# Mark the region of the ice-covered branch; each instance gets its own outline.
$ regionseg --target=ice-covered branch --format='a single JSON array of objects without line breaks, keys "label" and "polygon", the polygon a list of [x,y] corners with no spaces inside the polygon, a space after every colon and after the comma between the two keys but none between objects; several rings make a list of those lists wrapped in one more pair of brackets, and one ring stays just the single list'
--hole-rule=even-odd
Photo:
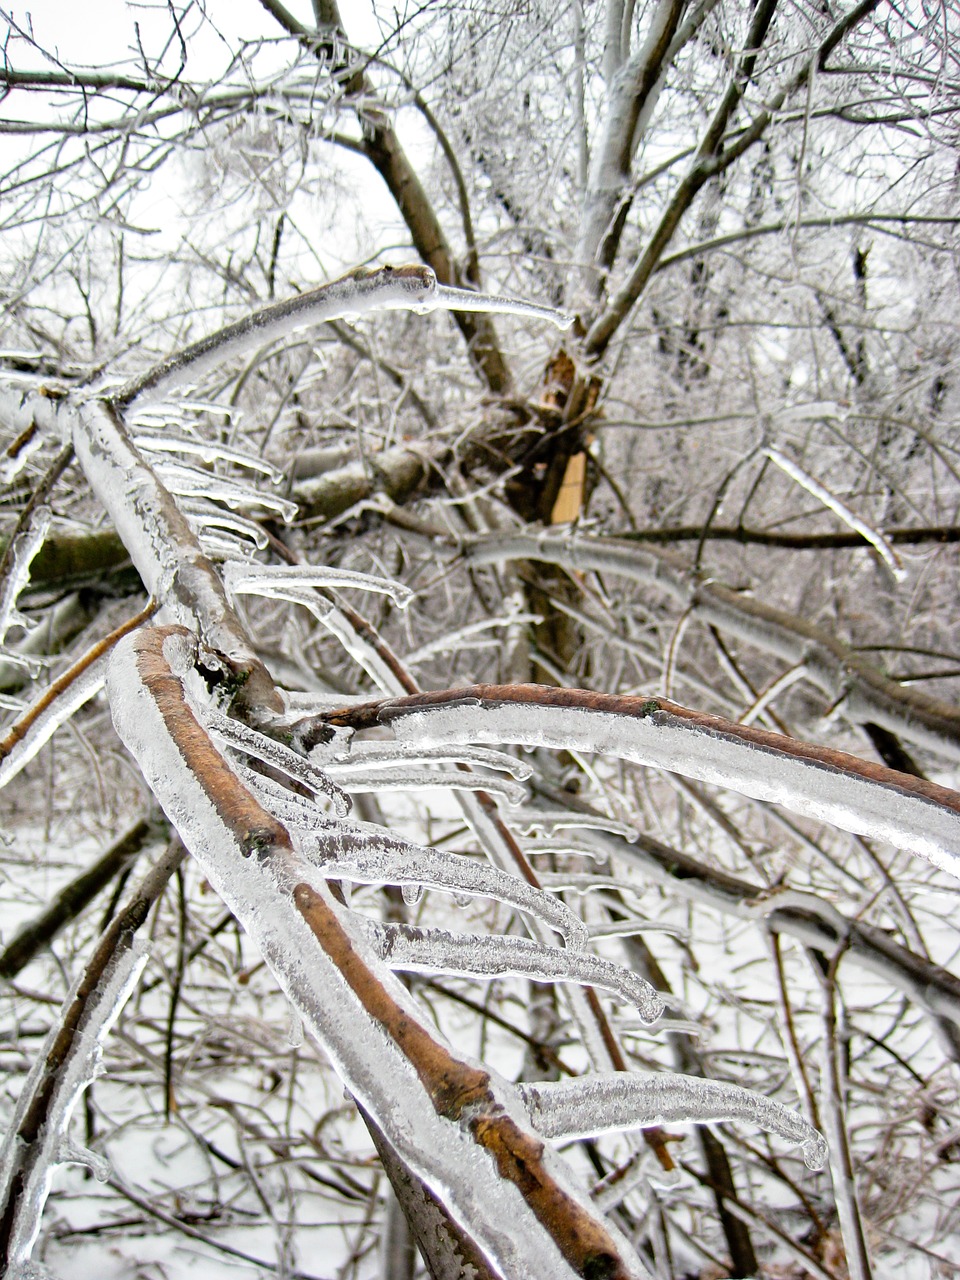
[{"label": "ice-covered branch", "polygon": [[604,989],[638,1008],[642,1021],[653,1024],[663,1013],[663,1002],[650,984],[622,966],[584,952],[562,951],[527,938],[490,935],[460,935],[437,929],[425,929],[403,925],[382,925],[365,920],[363,926],[378,955],[393,969],[409,972],[440,972],[462,976],[487,977],[509,975],[527,977],[536,982],[567,982]]},{"label": "ice-covered branch", "polygon": [[92,1154],[72,1148],[67,1137],[72,1112],[84,1090],[96,1077],[102,1053],[102,1044],[131,993],[148,958],[147,950],[135,941],[112,956],[107,968],[90,991],[88,973],[84,973],[64,1003],[68,1016],[53,1026],[25,1082],[0,1155],[0,1204],[4,1211],[0,1229],[0,1270],[4,1276],[14,1277],[29,1260],[54,1172],[64,1162],[88,1163],[103,1177],[103,1164]]},{"label": "ice-covered branch", "polygon": [[889,568],[897,582],[904,581],[905,575],[902,563],[891,545],[883,535],[862,519],[834,494],[802,468],[775,448],[770,447],[764,450],[765,456],[799,485],[822,503],[873,546]]},{"label": "ice-covered branch", "polygon": [[443,745],[462,742],[503,743],[610,754],[638,764],[663,769],[773,803],[861,835],[887,840],[960,877],[960,795],[949,789],[840,752],[690,710],[664,699],[620,697],[535,685],[472,686],[346,709],[342,714],[330,713],[329,722],[357,728],[367,724],[390,725],[399,739],[412,744]]},{"label": "ice-covered branch", "polygon": [[0,739],[0,787],[4,786],[32,760],[60,727],[103,687],[108,657],[111,649],[121,638],[144,623],[155,612],[156,606],[152,601],[147,607],[95,645],[66,671],[56,678],[36,701],[20,715]]},{"label": "ice-covered branch", "polygon": [[960,710],[888,678],[880,668],[825,629],[749,595],[702,577],[679,555],[670,549],[632,543],[624,539],[603,539],[544,531],[486,535],[465,540],[461,552],[470,563],[499,563],[508,559],[536,560],[583,571],[599,571],[636,580],[672,598],[681,608],[694,610],[700,619],[792,664],[803,664],[809,680],[835,702],[842,701],[845,716],[856,721],[871,721],[920,744],[960,761]]},{"label": "ice-covered branch", "polygon": [[315,794],[325,796],[333,801],[336,810],[342,817],[350,811],[351,804],[347,796],[323,771],[307,758],[290,747],[222,713],[217,708],[204,708],[204,727],[216,740],[272,767]]},{"label": "ice-covered branch", "polygon": [[115,409],[108,402],[90,400],[62,409],[63,424],[70,433],[76,455],[94,491],[111,518],[149,594],[157,600],[167,619],[198,630],[214,664],[225,662],[239,702],[260,716],[283,708],[268,672],[252,647],[228,599],[219,575],[202,549],[192,528],[171,494],[134,445]]},{"label": "ice-covered branch", "polygon": [[565,938],[569,949],[580,951],[586,942],[587,930],[582,921],[557,897],[534,888],[519,878],[477,861],[389,838],[385,840],[381,831],[361,825],[362,839],[348,832],[335,853],[329,847],[323,852],[320,870],[327,877],[347,879],[357,883],[388,883],[402,886],[436,888],[459,895],[487,897],[504,903],[533,916]]},{"label": "ice-covered branch", "polygon": [[664,1072],[646,1075],[617,1073],[554,1083],[522,1084],[520,1088],[529,1109],[533,1124],[542,1135],[551,1139],[585,1137],[653,1124],[686,1123],[704,1124],[733,1120],[746,1121],[801,1146],[805,1162],[810,1169],[823,1168],[828,1152],[822,1135],[801,1116],[766,1097],[733,1084],[704,1078]]},{"label": "ice-covered branch", "polygon": [[278,590],[282,593],[278,598],[289,598],[286,593],[288,588],[327,587],[339,588],[348,587],[390,596],[400,608],[405,608],[413,598],[415,592],[395,580],[361,572],[318,565],[289,565],[271,566],[243,563],[231,563],[225,567],[224,578],[228,591],[234,594],[252,594],[274,599]]},{"label": "ice-covered branch", "polygon": [[0,581],[0,644],[2,644],[11,625],[23,624],[24,620],[16,610],[16,601],[29,579],[31,563],[44,542],[52,520],[52,514],[49,506],[41,505],[32,512],[32,520],[15,534],[4,556],[8,568]]},{"label": "ice-covered branch", "polygon": [[502,1275],[529,1279],[603,1274],[615,1280],[647,1275],[628,1243],[596,1214],[559,1159],[529,1129],[517,1091],[489,1070],[457,1055],[440,1040],[406,990],[375,957],[353,916],[339,905],[296,850],[287,829],[263,808],[218,754],[186,689],[197,657],[195,639],[180,628],[144,631],[117,647],[107,680],[116,729],[210,883],[245,927],[312,1034],[317,1037],[346,1086],[414,1175],[439,1197]]},{"label": "ice-covered branch", "polygon": [[126,405],[145,395],[160,399],[182,386],[194,382],[219,365],[237,356],[248,355],[303,328],[376,310],[400,309],[421,312],[441,310],[507,313],[548,320],[565,329],[573,318],[554,309],[514,299],[486,295],[438,284],[432,268],[419,264],[406,264],[394,267],[359,268],[330,283],[262,309],[198,341],[127,384],[113,398],[118,405]]}]

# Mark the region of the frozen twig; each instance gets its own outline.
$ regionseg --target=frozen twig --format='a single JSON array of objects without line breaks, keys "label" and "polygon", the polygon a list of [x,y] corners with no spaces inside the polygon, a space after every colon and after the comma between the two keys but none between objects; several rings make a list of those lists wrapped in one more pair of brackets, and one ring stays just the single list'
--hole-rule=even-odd
[{"label": "frozen twig", "polygon": [[714,1123],[730,1120],[747,1121],[801,1146],[805,1162],[810,1169],[823,1168],[828,1155],[823,1137],[802,1117],[770,1099],[728,1082],[664,1072],[646,1075],[618,1073],[580,1078],[574,1081],[520,1085],[536,1129],[548,1138],[586,1137],[649,1124],[682,1123]]},{"label": "frozen twig", "polygon": [[141,625],[153,615],[157,606],[152,600],[145,608],[96,644],[67,670],[57,677],[43,693],[8,729],[0,741],[0,787],[4,786],[31,761],[58,729],[103,687],[107,660],[111,649],[124,636]]},{"label": "frozen twig", "polygon": [[940,753],[960,760],[960,710],[889,678],[876,665],[823,628],[770,605],[763,600],[702,577],[672,549],[636,544],[626,540],[544,532],[483,535],[465,541],[461,550],[469,563],[498,563],[508,559],[537,560],[583,571],[595,571],[626,576],[670,597],[683,608],[693,607],[699,619],[791,664],[802,664],[810,681],[836,703],[842,699],[844,714],[855,721],[871,721]]},{"label": "frozen twig", "polygon": [[195,639],[175,628],[145,631],[119,646],[111,663],[108,690],[117,730],[211,884],[246,928],[312,1034],[318,1038],[347,1087],[412,1173],[440,1197],[454,1219],[463,1224],[498,1270],[512,1277],[571,1276],[602,1272],[614,1280],[647,1274],[626,1241],[598,1218],[563,1166],[524,1125],[524,1111],[515,1090],[488,1070],[457,1056],[439,1040],[401,984],[375,958],[351,915],[339,906],[297,853],[288,831],[257,802],[216,751],[186,690],[197,656]]},{"label": "frozen twig", "polygon": [[439,285],[432,268],[417,263],[370,269],[359,268],[330,283],[262,309],[198,341],[127,384],[113,397],[116,404],[122,407],[147,394],[159,400],[180,387],[195,382],[212,369],[237,356],[248,355],[303,328],[372,311],[395,309],[427,312],[438,309],[460,312],[498,312],[548,320],[565,329],[573,318],[553,309],[515,299],[491,296]]},{"label": "frozen twig", "polygon": [[535,685],[479,685],[352,707],[326,716],[331,724],[357,728],[370,724],[390,726],[398,738],[410,744],[445,745],[462,742],[503,743],[602,753],[732,789],[758,800],[769,801],[861,835],[883,839],[926,858],[939,867],[960,877],[960,793],[840,752],[681,707],[665,699],[614,696]]}]

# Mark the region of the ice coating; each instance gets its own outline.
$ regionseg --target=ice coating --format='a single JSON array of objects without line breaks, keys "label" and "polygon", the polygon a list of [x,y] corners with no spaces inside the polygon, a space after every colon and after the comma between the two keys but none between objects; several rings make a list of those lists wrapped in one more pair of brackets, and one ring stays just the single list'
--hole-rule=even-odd
[{"label": "ice coating", "polygon": [[301,565],[293,566],[268,566],[249,564],[238,564],[225,569],[225,584],[232,593],[255,594],[270,598],[275,588],[293,585],[297,587],[349,587],[390,596],[401,609],[413,599],[414,591],[395,580],[356,571],[320,566]]},{"label": "ice coating", "polygon": [[289,338],[294,332],[335,319],[353,318],[369,311],[403,309],[422,313],[439,309],[508,314],[550,322],[563,329],[572,325],[574,317],[553,308],[506,297],[492,296],[439,285],[432,269],[418,263],[355,269],[339,279],[260,310],[200,340],[126,385],[115,398],[123,406],[148,393],[153,398],[163,398],[174,390],[196,383],[199,378],[229,359],[254,353],[271,343]]},{"label": "ice coating", "polygon": [[[70,1146],[67,1136],[72,1113],[81,1095],[98,1074],[103,1043],[134,988],[149,956],[146,947],[135,938],[128,947],[121,947],[111,958],[93,992],[86,998],[72,1042],[57,1071],[52,1092],[47,1104],[45,1121],[36,1139],[26,1144],[19,1134],[37,1091],[45,1085],[48,1058],[61,1031],[60,1020],[54,1023],[23,1087],[0,1153],[0,1199],[13,1204],[15,1218],[8,1237],[7,1267],[26,1265],[40,1228],[40,1221],[56,1166],[67,1161],[93,1162],[102,1168],[98,1157]],[[82,975],[66,999],[64,1009],[70,1008],[86,975]],[[13,1191],[14,1180],[20,1181],[19,1191]]]},{"label": "ice coating", "polygon": [[[404,841],[370,824],[350,825],[319,847],[314,854],[325,877],[349,879],[357,883],[390,883],[404,887],[427,887],[469,897],[480,896],[492,898],[533,916],[563,936],[569,949],[581,950],[586,941],[587,929],[581,920],[559,899],[485,863]],[[309,856],[312,851],[309,843],[303,843],[303,849]]]},{"label": "ice coating", "polygon": [[194,528],[202,533],[209,528],[221,528],[248,539],[254,543],[259,550],[264,550],[270,545],[269,538],[263,529],[255,522],[240,515],[206,503],[181,502],[180,507]]},{"label": "ice coating", "polygon": [[457,935],[446,931],[364,921],[363,925],[368,939],[382,959],[393,969],[410,972],[441,972],[469,977],[522,976],[541,982],[569,982],[604,989],[637,1008],[643,1021],[650,1024],[656,1022],[663,1012],[663,1002],[653,987],[633,972],[604,959],[583,952],[561,951],[526,938],[488,935]]},{"label": "ice coating", "polygon": [[766,457],[804,489],[821,502],[874,547],[890,569],[895,581],[902,582],[906,577],[906,571],[892,546],[882,534],[854,513],[845,503],[802,468],[775,448],[769,447],[763,451]]},{"label": "ice coating", "polygon": [[53,697],[49,690],[31,706],[7,732],[8,749],[0,758],[0,788],[6,785],[34,758],[53,735],[81,707],[103,688],[107,666],[107,656],[100,656],[78,673]]},{"label": "ice coating", "polygon": [[[216,792],[209,789],[182,751],[200,751],[202,734],[187,694],[173,695],[169,681],[162,687],[172,706],[166,714],[147,673],[163,669],[156,652],[157,629],[118,644],[111,661],[108,688],[116,728],[211,885],[247,929],[286,994],[298,1007],[311,1034],[319,1041],[352,1096],[375,1119],[397,1154],[467,1231],[494,1270],[502,1275],[570,1280],[576,1275],[545,1224],[525,1210],[526,1201],[517,1183],[502,1176],[465,1118],[462,1124],[438,1111],[415,1064],[393,1036],[391,1018],[402,1016],[407,1044],[424,1038],[459,1069],[476,1071],[491,1095],[490,1122],[506,1116],[522,1130],[528,1123],[515,1088],[488,1069],[474,1067],[448,1049],[400,982],[378,963],[353,915],[337,903],[322,884],[310,889],[296,881],[306,870],[284,832],[264,811],[251,816],[261,840],[270,843],[271,857],[254,856],[223,805],[230,790],[225,778]],[[564,1163],[548,1149],[537,1149],[537,1161],[585,1220],[591,1220],[620,1258],[623,1277],[640,1280],[648,1274],[627,1241],[609,1224],[601,1224]],[[181,631],[169,631],[162,638],[164,660],[177,672],[191,661],[193,640]],[[336,958],[341,946],[353,957],[349,975]],[[187,719],[194,725],[187,739],[179,734]]]},{"label": "ice coating", "polygon": [[556,809],[535,809],[531,808],[516,817],[515,823],[521,832],[531,832],[538,829],[551,831],[580,828],[590,830],[600,830],[620,835],[629,841],[636,840],[638,833],[636,826],[604,815],[578,813],[574,810]]},{"label": "ice coating", "polygon": [[29,523],[15,535],[10,552],[10,561],[8,571],[0,587],[0,644],[2,644],[11,625],[24,623],[16,609],[16,601],[29,579],[31,562],[44,543],[52,518],[51,509],[46,505],[40,505],[33,512]]},{"label": "ice coating", "polygon": [[527,790],[517,783],[497,777],[470,772],[416,770],[363,773],[359,771],[341,772],[331,765],[330,773],[347,793],[425,790],[463,790],[482,791],[492,795],[502,795],[511,805],[520,805],[527,797]]},{"label": "ice coating", "polygon": [[134,443],[137,447],[156,453],[184,454],[197,456],[204,462],[210,464],[216,461],[225,461],[267,476],[276,485],[282,484],[286,478],[285,473],[265,459],[220,443],[192,437],[172,436],[166,432],[154,434],[141,432],[133,436]]},{"label": "ice coating", "polygon": [[218,740],[274,767],[315,793],[327,796],[333,800],[336,809],[342,816],[350,811],[351,803],[342,790],[328,778],[326,774],[308,759],[285,745],[210,707],[204,710],[205,727]]},{"label": "ice coating", "polygon": [[733,1120],[750,1122],[801,1147],[807,1168],[820,1170],[826,1164],[827,1146],[822,1134],[797,1113],[760,1094],[726,1082],[666,1072],[653,1074],[610,1073],[580,1078],[574,1081],[546,1082],[518,1086],[528,1106],[534,1127],[546,1138],[589,1137],[632,1128],[675,1123],[714,1123]]},{"label": "ice coating", "polygon": [[447,310],[510,314],[540,320],[546,320],[562,330],[570,328],[576,320],[574,315],[552,307],[503,296],[489,295],[438,284],[433,297],[424,309],[442,308]]},{"label": "ice coating", "polygon": [[583,705],[563,706],[536,702],[491,700],[483,705],[465,689],[463,699],[389,716],[392,729],[401,741],[432,746],[462,742],[505,743],[608,754],[734,790],[757,800],[773,802],[802,815],[822,820],[856,834],[882,839],[929,859],[937,866],[960,878],[960,810],[923,795],[789,752],[790,740],[784,738],[784,749],[760,744],[662,710],[656,701],[646,714],[627,715]]},{"label": "ice coating", "polygon": [[328,744],[321,744],[310,751],[311,758],[341,777],[354,770],[365,770],[375,767],[386,769],[420,763],[469,763],[505,771],[520,781],[528,780],[534,772],[531,765],[507,753],[481,747],[466,746],[454,749],[439,747],[412,748],[409,744],[374,741],[335,741]]},{"label": "ice coating", "polygon": [[161,476],[168,491],[179,496],[206,498],[223,503],[233,508],[258,507],[276,512],[284,522],[289,523],[297,514],[297,504],[286,499],[214,474],[182,465],[160,460],[156,465],[157,474]]}]

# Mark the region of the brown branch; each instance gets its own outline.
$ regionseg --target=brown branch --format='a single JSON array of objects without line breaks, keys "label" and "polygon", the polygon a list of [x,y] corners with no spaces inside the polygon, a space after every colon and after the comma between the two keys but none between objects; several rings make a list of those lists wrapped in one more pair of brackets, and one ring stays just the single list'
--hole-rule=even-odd
[{"label": "brown branch", "polygon": [[[462,1139],[467,1135],[492,1158],[501,1179],[514,1185],[576,1274],[623,1280],[635,1272],[621,1261],[620,1245],[601,1220],[557,1180],[543,1140],[521,1127],[516,1106],[506,1105],[490,1072],[455,1056],[418,1020],[412,1004],[397,1000],[402,988],[364,956],[356,937],[347,930],[330,895],[301,879],[303,870],[286,829],[257,803],[214,747],[189,703],[179,674],[193,640],[182,628],[153,628],[129,638],[117,665],[117,689],[112,699],[117,728],[205,872],[255,937],[260,936],[246,905],[261,919],[270,913],[264,895],[292,904],[337,977],[337,991],[313,992],[307,1017],[320,1038],[348,1036],[357,1018],[375,1024],[414,1071],[423,1089],[423,1101],[441,1121],[452,1123]],[[265,957],[291,995],[290,965],[301,971],[288,941],[279,949],[266,948]],[[347,1070],[344,1081],[368,1110],[370,1105]],[[256,878],[257,889],[249,888],[237,886],[236,876]],[[168,641],[177,650],[176,672],[164,648]],[[153,753],[165,733],[170,744],[160,756]],[[140,695],[134,708],[130,680],[138,680]],[[174,776],[163,762],[175,759],[179,762]],[[321,1022],[320,1009],[330,1010],[331,1024]],[[205,797],[202,815],[194,802],[198,795]],[[377,1126],[385,1126],[386,1116],[375,1114]],[[350,1007],[354,1018],[340,1024]]]},{"label": "brown branch", "polygon": [[25,737],[62,694],[97,661],[103,657],[126,635],[140,626],[154,614],[158,606],[155,601],[150,601],[146,607],[98,642],[70,667],[52,682],[37,701],[19,717],[0,740],[0,764]]},{"label": "brown branch", "polygon": [[[685,541],[731,541],[743,544],[754,544],[796,550],[857,549],[870,549],[871,545],[859,534],[851,531],[819,533],[788,533],[741,526],[710,526],[706,531],[702,525],[691,525],[629,530],[616,536],[624,541],[667,544]],[[899,545],[918,545],[926,543],[952,544],[960,541],[960,525],[947,524],[885,529],[882,534],[887,541]]]}]

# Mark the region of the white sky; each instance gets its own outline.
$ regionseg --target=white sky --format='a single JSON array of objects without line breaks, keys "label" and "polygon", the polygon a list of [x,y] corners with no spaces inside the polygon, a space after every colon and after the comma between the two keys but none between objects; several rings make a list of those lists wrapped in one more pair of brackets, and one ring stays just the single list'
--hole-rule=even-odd
[{"label": "white sky", "polygon": [[[120,0],[36,0],[31,4],[4,9],[20,27],[32,30],[39,45],[54,50],[67,63],[101,66],[125,60],[136,53],[135,23],[139,25],[144,46],[150,54],[170,31],[170,16],[166,4]],[[228,40],[280,35],[281,28],[256,0],[205,0],[206,13]],[[378,30],[373,13],[373,0],[351,0],[342,8],[349,37],[360,45],[378,43]],[[202,42],[191,41],[192,74],[204,74],[203,56],[220,62],[224,49],[207,23]],[[287,0],[286,8],[307,26],[313,21],[310,0]],[[35,65],[25,46],[18,42],[13,57],[17,68]],[[197,30],[198,16],[187,14],[187,32]],[[37,65],[49,65],[38,59]]]}]

